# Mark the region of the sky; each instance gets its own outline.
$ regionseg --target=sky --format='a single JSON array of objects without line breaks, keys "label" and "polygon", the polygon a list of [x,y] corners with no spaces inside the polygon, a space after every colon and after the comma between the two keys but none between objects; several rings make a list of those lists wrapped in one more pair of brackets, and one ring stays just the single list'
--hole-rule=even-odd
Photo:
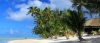
[{"label": "sky", "polygon": [[58,9],[70,8],[72,4],[69,0],[58,0],[60,1],[56,0],[0,0],[0,36],[7,35],[22,35],[22,36],[26,35],[33,36],[31,35],[36,36],[35,34],[32,34],[32,27],[33,29],[36,24],[34,24],[34,20],[30,15],[26,15],[28,11],[27,7],[28,8],[31,6],[36,6],[42,9],[44,9],[44,8],[49,6],[50,7],[52,8],[50,9],[60,8]]},{"label": "sky", "polygon": [[70,0],[0,0],[0,33],[1,35],[0,36],[7,35],[5,34],[12,35],[21,35],[25,36],[23,35],[37,36],[34,34],[32,34],[32,28],[37,24],[34,24],[34,20],[30,15],[26,15],[28,11],[27,7],[28,8],[31,6],[36,6],[42,9],[44,9],[44,8],[49,6],[50,8],[51,6],[51,9],[59,8],[61,10],[66,8],[67,9],[71,8],[72,2],[71,4]]}]

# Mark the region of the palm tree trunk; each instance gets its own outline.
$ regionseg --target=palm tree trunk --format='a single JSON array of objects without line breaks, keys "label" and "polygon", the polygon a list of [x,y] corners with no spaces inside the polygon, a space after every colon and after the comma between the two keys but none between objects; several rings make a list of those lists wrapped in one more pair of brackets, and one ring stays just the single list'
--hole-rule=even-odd
[{"label": "palm tree trunk", "polygon": [[52,33],[51,32],[50,34],[51,40],[53,37]]},{"label": "palm tree trunk", "polygon": [[78,39],[81,41],[79,42],[84,41],[86,40],[82,38],[81,33],[82,32],[78,32]]},{"label": "palm tree trunk", "polygon": [[45,37],[44,35],[44,39],[47,39],[46,35]]},{"label": "palm tree trunk", "polygon": [[44,35],[44,39],[48,39],[47,38],[46,34],[42,34]]},{"label": "palm tree trunk", "polygon": [[[82,38],[80,28],[78,31],[78,39],[81,41],[79,42],[84,41],[86,40]],[[82,6],[80,4],[78,7],[78,14],[80,14],[82,10],[81,9]]]},{"label": "palm tree trunk", "polygon": [[56,33],[55,38],[56,39],[58,39],[58,35]]},{"label": "palm tree trunk", "polygon": [[47,39],[46,35],[44,33],[44,38]]},{"label": "palm tree trunk", "polygon": [[69,33],[65,31],[64,33],[67,40],[68,38],[69,40],[68,34]]},{"label": "palm tree trunk", "polygon": [[90,13],[90,17],[93,18],[91,11]]}]

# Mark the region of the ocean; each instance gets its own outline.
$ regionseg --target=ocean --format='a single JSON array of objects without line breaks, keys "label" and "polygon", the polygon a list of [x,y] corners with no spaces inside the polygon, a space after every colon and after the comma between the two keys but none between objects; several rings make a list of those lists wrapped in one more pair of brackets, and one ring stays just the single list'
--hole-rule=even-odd
[{"label": "ocean", "polygon": [[[19,37],[15,36],[17,37],[13,36],[0,36],[0,43],[7,43],[9,41],[14,40],[18,40],[25,39],[25,37],[21,36]],[[28,36],[27,39],[38,39],[40,37],[36,37]]]}]

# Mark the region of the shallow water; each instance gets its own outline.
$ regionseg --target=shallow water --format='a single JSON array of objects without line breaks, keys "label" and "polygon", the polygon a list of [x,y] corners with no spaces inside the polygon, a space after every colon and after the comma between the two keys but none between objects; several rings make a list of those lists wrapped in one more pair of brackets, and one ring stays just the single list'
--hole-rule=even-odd
[{"label": "shallow water", "polygon": [[25,38],[19,38],[11,37],[13,38],[9,37],[10,38],[6,37],[1,37],[0,39],[0,43],[7,43],[9,41],[14,40],[23,39]]},{"label": "shallow water", "polygon": [[[25,37],[0,37],[0,43],[7,43],[9,41],[14,40],[18,40],[25,39]],[[30,37],[26,37],[29,39],[36,39],[38,38]]]}]

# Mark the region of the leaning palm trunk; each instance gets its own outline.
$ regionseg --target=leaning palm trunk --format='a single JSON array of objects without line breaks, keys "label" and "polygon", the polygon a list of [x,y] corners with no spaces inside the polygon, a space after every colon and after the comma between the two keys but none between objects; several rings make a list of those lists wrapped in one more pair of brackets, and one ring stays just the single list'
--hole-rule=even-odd
[{"label": "leaning palm trunk", "polygon": [[51,32],[50,34],[51,40],[53,37],[52,33]]},{"label": "leaning palm trunk", "polygon": [[56,33],[55,38],[56,39],[58,39],[58,35]]},{"label": "leaning palm trunk", "polygon": [[65,31],[64,34],[67,40],[68,38],[69,40],[68,34],[69,33]]},{"label": "leaning palm trunk", "polygon": [[44,39],[47,39],[46,35],[44,33]]}]

